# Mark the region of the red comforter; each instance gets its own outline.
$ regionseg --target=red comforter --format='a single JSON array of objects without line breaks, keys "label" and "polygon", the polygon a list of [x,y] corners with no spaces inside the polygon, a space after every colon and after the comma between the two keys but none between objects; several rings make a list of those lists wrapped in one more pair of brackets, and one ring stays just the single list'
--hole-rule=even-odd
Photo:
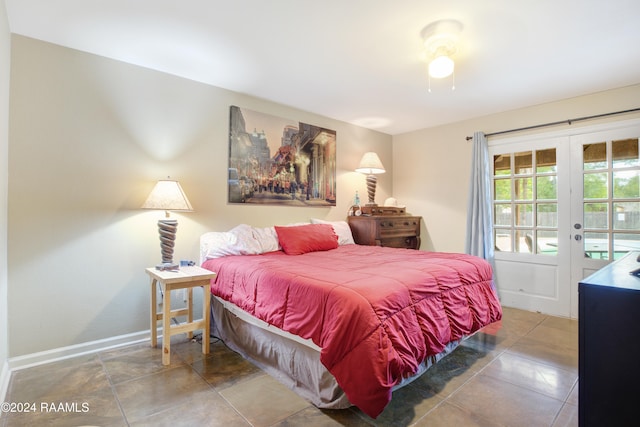
[{"label": "red comforter", "polygon": [[332,250],[301,255],[287,255],[283,252],[272,252],[260,255],[233,256],[208,260],[202,266],[218,273],[211,287],[212,293],[235,304],[246,311],[272,325],[311,340],[321,348],[321,361],[334,376],[352,404],[374,418],[378,416],[391,399],[392,387],[402,379],[413,374],[425,357],[441,352],[447,343],[461,338],[502,317],[501,307],[492,283],[492,269],[485,260],[469,255],[354,245],[345,245]]}]

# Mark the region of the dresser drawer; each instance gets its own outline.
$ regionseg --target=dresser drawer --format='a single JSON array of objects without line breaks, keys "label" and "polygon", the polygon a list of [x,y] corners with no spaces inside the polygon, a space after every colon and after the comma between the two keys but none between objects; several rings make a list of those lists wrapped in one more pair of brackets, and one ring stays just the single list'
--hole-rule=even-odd
[{"label": "dresser drawer", "polygon": [[415,216],[410,218],[386,219],[379,220],[379,235],[381,238],[397,236],[404,236],[417,235],[419,232],[419,221]]},{"label": "dresser drawer", "polygon": [[398,248],[415,249],[419,249],[419,237],[414,235],[412,236],[392,236],[383,238],[379,240],[379,245],[381,246]]},{"label": "dresser drawer", "polygon": [[418,249],[420,245],[420,227],[421,217],[409,215],[373,215],[369,216],[352,216],[348,217],[348,222],[352,232],[355,243],[362,245],[373,245],[413,249]]}]

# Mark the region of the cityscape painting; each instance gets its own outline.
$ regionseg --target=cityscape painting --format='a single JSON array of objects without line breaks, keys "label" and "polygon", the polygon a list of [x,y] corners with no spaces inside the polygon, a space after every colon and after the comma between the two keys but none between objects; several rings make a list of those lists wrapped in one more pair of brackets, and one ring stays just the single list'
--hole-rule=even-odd
[{"label": "cityscape painting", "polygon": [[230,106],[228,193],[228,203],[271,204],[289,206],[336,206],[336,131],[304,123],[277,117],[234,106]]}]

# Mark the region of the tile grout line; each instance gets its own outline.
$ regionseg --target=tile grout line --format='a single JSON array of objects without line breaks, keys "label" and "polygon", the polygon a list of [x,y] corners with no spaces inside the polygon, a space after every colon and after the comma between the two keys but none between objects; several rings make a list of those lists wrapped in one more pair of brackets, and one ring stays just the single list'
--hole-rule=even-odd
[{"label": "tile grout line", "polygon": [[[253,424],[229,401],[211,384],[207,381],[205,377],[196,370],[193,365],[196,361],[191,363],[187,363],[183,358],[178,355],[178,357],[190,367],[193,372],[205,382],[210,389],[214,392],[234,410],[242,419],[246,421],[249,426],[253,426]],[[204,366],[204,361],[208,356],[212,355],[212,346],[210,342],[210,350],[208,354],[200,359]]]},{"label": "tile grout line", "polygon": [[109,382],[110,388],[116,403],[119,409],[126,426],[130,426],[123,407],[121,403],[115,387],[115,385],[107,368],[102,358],[102,354],[98,352],[98,358],[107,378]]}]

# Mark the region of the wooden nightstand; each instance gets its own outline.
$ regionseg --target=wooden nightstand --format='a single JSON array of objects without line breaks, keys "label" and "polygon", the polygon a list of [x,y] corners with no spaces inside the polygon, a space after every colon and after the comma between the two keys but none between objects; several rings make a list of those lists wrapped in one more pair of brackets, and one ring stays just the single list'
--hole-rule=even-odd
[{"label": "wooden nightstand", "polygon": [[[147,268],[146,272],[151,278],[151,347],[157,347],[157,324],[158,320],[163,320],[162,333],[163,350],[162,361],[164,365],[170,364],[170,340],[171,336],[182,333],[188,333],[189,338],[193,338],[193,330],[202,329],[202,354],[209,354],[210,314],[210,282],[217,274],[213,272],[196,266],[180,267],[179,271],[161,271],[154,268]],[[193,287],[203,287],[203,320],[193,321]],[[171,310],[171,291],[178,289],[187,289],[187,308]],[[164,297],[162,313],[158,313],[158,309],[156,293],[156,286],[159,282]],[[187,322],[177,325],[171,325],[171,317],[187,316]]]},{"label": "wooden nightstand", "polygon": [[384,246],[400,248],[418,249],[420,245],[420,228],[421,216],[403,215],[390,215],[348,216],[348,223],[350,227],[356,244]]}]

